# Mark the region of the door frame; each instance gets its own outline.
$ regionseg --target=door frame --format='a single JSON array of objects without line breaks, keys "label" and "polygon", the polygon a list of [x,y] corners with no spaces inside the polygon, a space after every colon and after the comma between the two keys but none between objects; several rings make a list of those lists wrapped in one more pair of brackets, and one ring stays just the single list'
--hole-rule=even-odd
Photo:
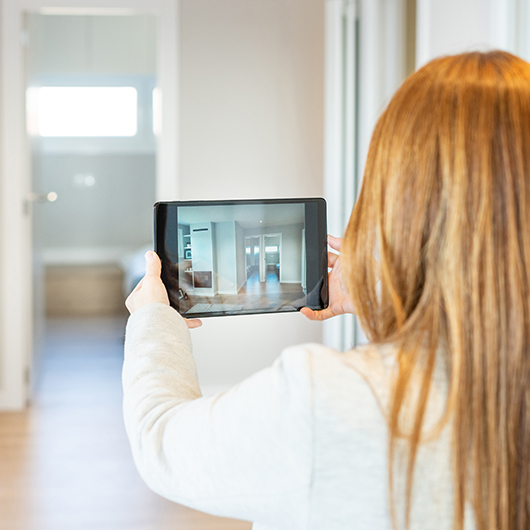
[{"label": "door frame", "polygon": [[157,83],[161,94],[171,95],[164,98],[160,134],[157,144],[157,165],[156,192],[157,200],[175,200],[179,198],[178,158],[179,136],[178,126],[179,76],[179,0],[2,0],[0,18],[0,66],[1,70],[0,93],[0,330],[0,410],[20,410],[28,404],[32,366],[33,328],[32,311],[33,301],[31,223],[31,208],[26,201],[30,192],[30,171],[28,143],[25,124],[25,51],[24,14],[30,12],[49,14],[83,14],[116,15],[149,14],[157,15]]},{"label": "door frame", "polygon": [[[325,0],[325,103],[324,194],[328,203],[328,233],[339,236],[343,234],[360,188],[370,141],[376,121],[388,100],[404,79],[406,71],[406,0]],[[323,322],[323,344],[338,350],[347,350],[366,341],[356,316],[343,315]]]}]

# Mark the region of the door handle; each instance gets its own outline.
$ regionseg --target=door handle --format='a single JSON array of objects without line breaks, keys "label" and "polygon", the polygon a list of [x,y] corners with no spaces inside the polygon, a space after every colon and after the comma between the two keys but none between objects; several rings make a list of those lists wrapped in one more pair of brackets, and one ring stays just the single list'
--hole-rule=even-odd
[{"label": "door handle", "polygon": [[32,205],[36,203],[49,203],[54,202],[58,199],[58,194],[52,191],[52,192],[40,194],[36,193],[31,193],[27,195],[23,203],[23,209],[24,215],[29,215],[31,210]]},{"label": "door handle", "polygon": [[38,202],[54,202],[58,199],[58,195],[57,193],[52,191],[52,192],[42,194],[34,193],[30,193],[27,198],[26,200],[31,203]]}]

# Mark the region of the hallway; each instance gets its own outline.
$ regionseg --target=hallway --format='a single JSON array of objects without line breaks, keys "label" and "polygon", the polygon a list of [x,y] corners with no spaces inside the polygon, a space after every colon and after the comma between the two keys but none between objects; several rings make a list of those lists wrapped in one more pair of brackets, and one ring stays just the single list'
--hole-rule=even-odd
[{"label": "hallway", "polygon": [[58,319],[49,321],[34,405],[22,413],[0,413],[0,529],[10,530],[250,530],[250,523],[214,517],[172,503],[151,492],[143,483],[134,467],[123,424],[121,409],[121,373],[125,318]]}]

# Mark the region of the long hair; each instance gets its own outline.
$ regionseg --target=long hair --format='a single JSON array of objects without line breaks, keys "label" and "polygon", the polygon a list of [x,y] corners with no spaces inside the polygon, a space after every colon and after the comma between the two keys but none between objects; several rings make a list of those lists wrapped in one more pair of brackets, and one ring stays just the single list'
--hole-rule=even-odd
[{"label": "long hair", "polygon": [[[409,77],[393,98],[377,123],[371,142],[362,189],[345,234],[343,245],[344,281],[352,297],[364,330],[372,341],[397,345],[397,365],[389,409],[389,483],[394,526],[396,522],[393,463],[399,438],[406,440],[407,462],[404,474],[405,524],[409,526],[414,466],[423,434],[425,412],[436,362],[444,362],[448,376],[447,402],[441,423],[450,424],[454,485],[454,530],[463,529],[466,504],[473,509],[478,530],[525,530],[530,528],[530,256],[530,64],[510,54],[497,51],[488,53],[471,53],[436,59]],[[404,419],[412,389],[410,383],[413,373],[421,373],[412,412]]]}]

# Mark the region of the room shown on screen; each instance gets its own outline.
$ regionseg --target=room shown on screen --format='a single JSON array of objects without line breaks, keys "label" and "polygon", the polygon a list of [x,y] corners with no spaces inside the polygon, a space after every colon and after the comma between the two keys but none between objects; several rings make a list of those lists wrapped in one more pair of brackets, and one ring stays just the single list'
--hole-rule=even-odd
[{"label": "room shown on screen", "polygon": [[179,278],[179,309],[181,313],[191,315],[201,313],[233,311],[253,311],[300,307],[305,299],[306,285],[305,207],[303,203],[294,204],[256,204],[204,206],[182,206],[177,209],[178,264]]}]

